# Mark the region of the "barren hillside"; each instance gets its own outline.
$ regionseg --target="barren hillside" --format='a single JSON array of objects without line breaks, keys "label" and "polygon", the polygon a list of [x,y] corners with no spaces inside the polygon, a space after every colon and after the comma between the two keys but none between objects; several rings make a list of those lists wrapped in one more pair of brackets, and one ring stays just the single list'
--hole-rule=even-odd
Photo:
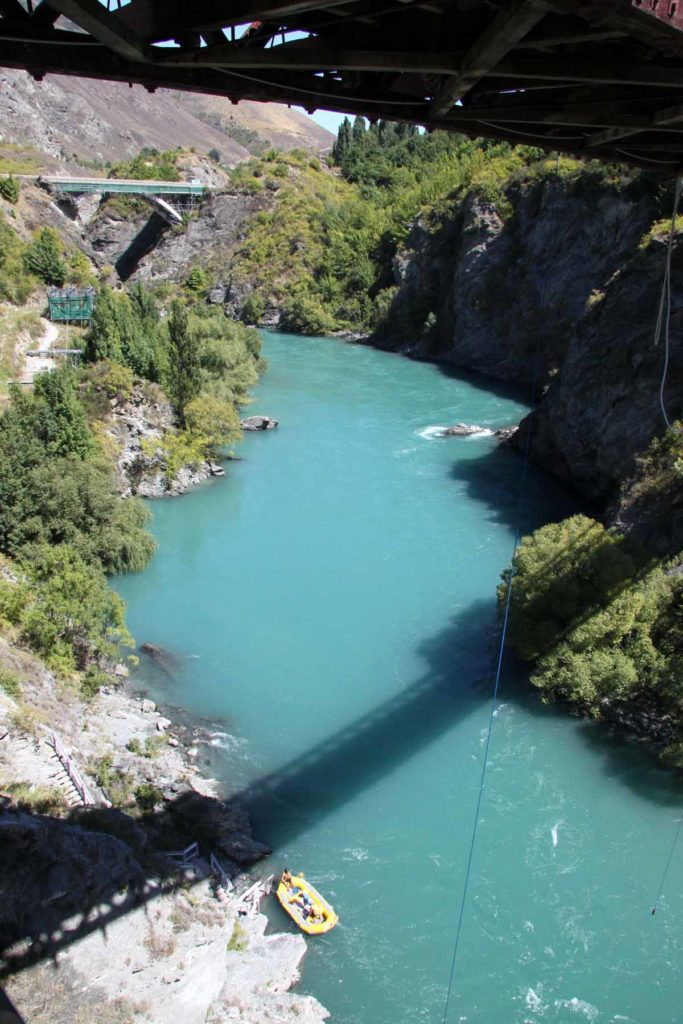
[{"label": "barren hillside", "polygon": [[150,94],[141,86],[49,75],[37,83],[27,72],[2,69],[0,73],[0,141],[29,144],[65,164],[75,165],[84,161],[117,161],[135,153],[145,146],[166,150],[180,145],[185,148],[196,147],[199,153],[217,149],[223,162],[232,165],[248,157],[250,147],[266,143],[284,149],[299,147],[319,151],[328,148],[332,140],[332,135],[304,115],[282,106],[244,101],[235,107],[225,98],[185,94],[162,89]]}]

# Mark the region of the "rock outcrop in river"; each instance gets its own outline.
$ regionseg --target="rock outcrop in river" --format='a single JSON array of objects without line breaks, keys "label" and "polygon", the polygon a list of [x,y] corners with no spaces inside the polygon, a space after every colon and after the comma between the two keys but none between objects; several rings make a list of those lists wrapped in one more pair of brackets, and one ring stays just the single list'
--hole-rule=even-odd
[{"label": "rock outcrop in river", "polygon": [[[416,223],[393,266],[398,289],[385,321],[376,330],[372,343],[420,358],[436,359],[501,379],[529,385],[541,401],[531,417],[533,459],[592,498],[607,500],[634,465],[634,458],[663,427],[658,396],[664,353],[652,344],[666,253],[665,233],[648,235],[653,221],[670,211],[667,191],[661,182],[642,177],[612,180],[601,169],[570,176],[548,175],[510,184],[500,202],[471,192],[451,214]],[[677,236],[673,253],[670,369],[665,393],[671,416],[679,415],[683,402],[683,293],[679,282],[683,259],[683,242]]]}]

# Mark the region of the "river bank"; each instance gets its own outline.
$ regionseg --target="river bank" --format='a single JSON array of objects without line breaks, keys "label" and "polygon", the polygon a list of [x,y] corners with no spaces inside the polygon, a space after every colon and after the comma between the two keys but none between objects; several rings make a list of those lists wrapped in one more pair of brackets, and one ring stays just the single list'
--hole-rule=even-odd
[{"label": "river bank", "polygon": [[[199,770],[203,744],[211,742],[211,731],[171,717],[127,683],[106,687],[87,704],[68,693],[32,655],[1,641],[0,662],[22,680],[22,705],[0,691],[0,769],[4,802],[0,815],[3,837],[2,869],[3,943],[10,974],[5,983],[19,1010],[34,1023],[89,1021],[95,1005],[100,1023],[134,1021],[164,1024],[177,1020],[180,1005],[184,1022],[270,1021],[290,1012],[308,1024],[317,1024],[329,1015],[316,1000],[288,992],[298,981],[307,943],[300,934],[265,934],[267,917],[244,913],[239,897],[217,890],[207,859],[213,851],[226,872],[237,879],[247,866],[270,851],[253,837],[244,809],[217,798],[218,784]],[[61,744],[99,805],[84,807],[52,747],[55,725]],[[199,854],[182,862],[162,855],[161,849],[184,849],[197,840]],[[10,852],[15,844],[32,846],[29,877]],[[44,962],[30,963],[41,948]],[[110,797],[120,806],[105,807]]]}]

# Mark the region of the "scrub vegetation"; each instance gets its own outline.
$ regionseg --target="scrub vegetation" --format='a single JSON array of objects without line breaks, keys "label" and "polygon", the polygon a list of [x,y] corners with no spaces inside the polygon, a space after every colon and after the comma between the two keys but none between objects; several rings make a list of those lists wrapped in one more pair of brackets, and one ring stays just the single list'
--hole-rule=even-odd
[{"label": "scrub vegetation", "polygon": [[246,322],[258,323],[270,304],[281,311],[280,328],[306,334],[328,334],[338,331],[370,332],[383,320],[394,293],[393,263],[417,218],[436,229],[440,215],[453,210],[468,197],[480,197],[504,220],[513,214],[508,191],[524,181],[555,175],[570,180],[590,180],[592,176],[617,181],[624,187],[638,187],[640,173],[594,163],[587,165],[566,157],[556,160],[534,147],[470,139],[447,132],[420,134],[415,127],[382,121],[370,126],[360,117],[342,122],[331,156],[332,175],[321,167],[319,160],[296,150],[286,155],[273,149],[233,170],[232,184],[250,194],[275,191],[275,203],[255,216],[237,253],[234,268],[236,278],[252,290],[241,311]]},{"label": "scrub vegetation", "polygon": [[[683,578],[680,552],[658,557],[631,540],[585,516],[577,515],[557,524],[546,525],[521,541],[515,560],[510,612],[509,641],[523,659],[531,665],[531,682],[540,689],[544,701],[562,700],[594,718],[607,717],[632,724],[633,716],[644,715],[648,724],[657,723],[659,736],[665,742],[664,759],[683,768]],[[657,494],[665,509],[680,507],[683,500],[683,443],[680,435],[671,430],[662,440],[655,440],[642,460],[638,474],[626,489],[630,501]],[[498,592],[502,608],[510,572]]]},{"label": "scrub vegetation", "polygon": [[[169,473],[176,473],[183,465],[215,457],[241,437],[238,411],[263,369],[258,332],[241,324],[227,321],[221,309],[198,304],[192,289],[184,288],[167,309],[160,309],[153,295],[138,285],[128,294],[102,288],[85,342],[85,363],[80,369],[66,366],[38,375],[30,392],[12,384],[0,424],[0,628],[39,655],[59,676],[76,684],[85,699],[94,696],[123,646],[133,644],[125,625],[123,603],[107,584],[107,575],[143,570],[156,548],[147,526],[149,514],[141,500],[117,494],[111,439],[102,428],[113,399],[125,401],[138,385],[169,395],[178,425],[162,438]],[[17,309],[42,286],[89,278],[89,263],[79,251],[77,259],[52,228],[41,229],[30,243],[23,243],[8,222],[0,219],[0,290],[18,327],[34,334],[41,322],[34,310]],[[9,676],[0,683],[5,694],[21,696]]]}]

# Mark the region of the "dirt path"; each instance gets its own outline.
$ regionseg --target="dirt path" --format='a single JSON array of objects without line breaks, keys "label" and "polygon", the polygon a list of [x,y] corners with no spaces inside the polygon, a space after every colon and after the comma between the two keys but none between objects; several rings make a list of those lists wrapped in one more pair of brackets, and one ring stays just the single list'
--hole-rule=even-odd
[{"label": "dirt path", "polygon": [[[24,349],[24,360],[21,378],[23,384],[31,384],[37,374],[46,370],[50,370],[55,367],[57,357],[48,354],[32,355]],[[40,350],[42,352],[52,349],[59,336],[58,326],[44,318],[40,318],[44,326],[44,333],[38,342],[30,341],[25,347],[34,351]]]}]

